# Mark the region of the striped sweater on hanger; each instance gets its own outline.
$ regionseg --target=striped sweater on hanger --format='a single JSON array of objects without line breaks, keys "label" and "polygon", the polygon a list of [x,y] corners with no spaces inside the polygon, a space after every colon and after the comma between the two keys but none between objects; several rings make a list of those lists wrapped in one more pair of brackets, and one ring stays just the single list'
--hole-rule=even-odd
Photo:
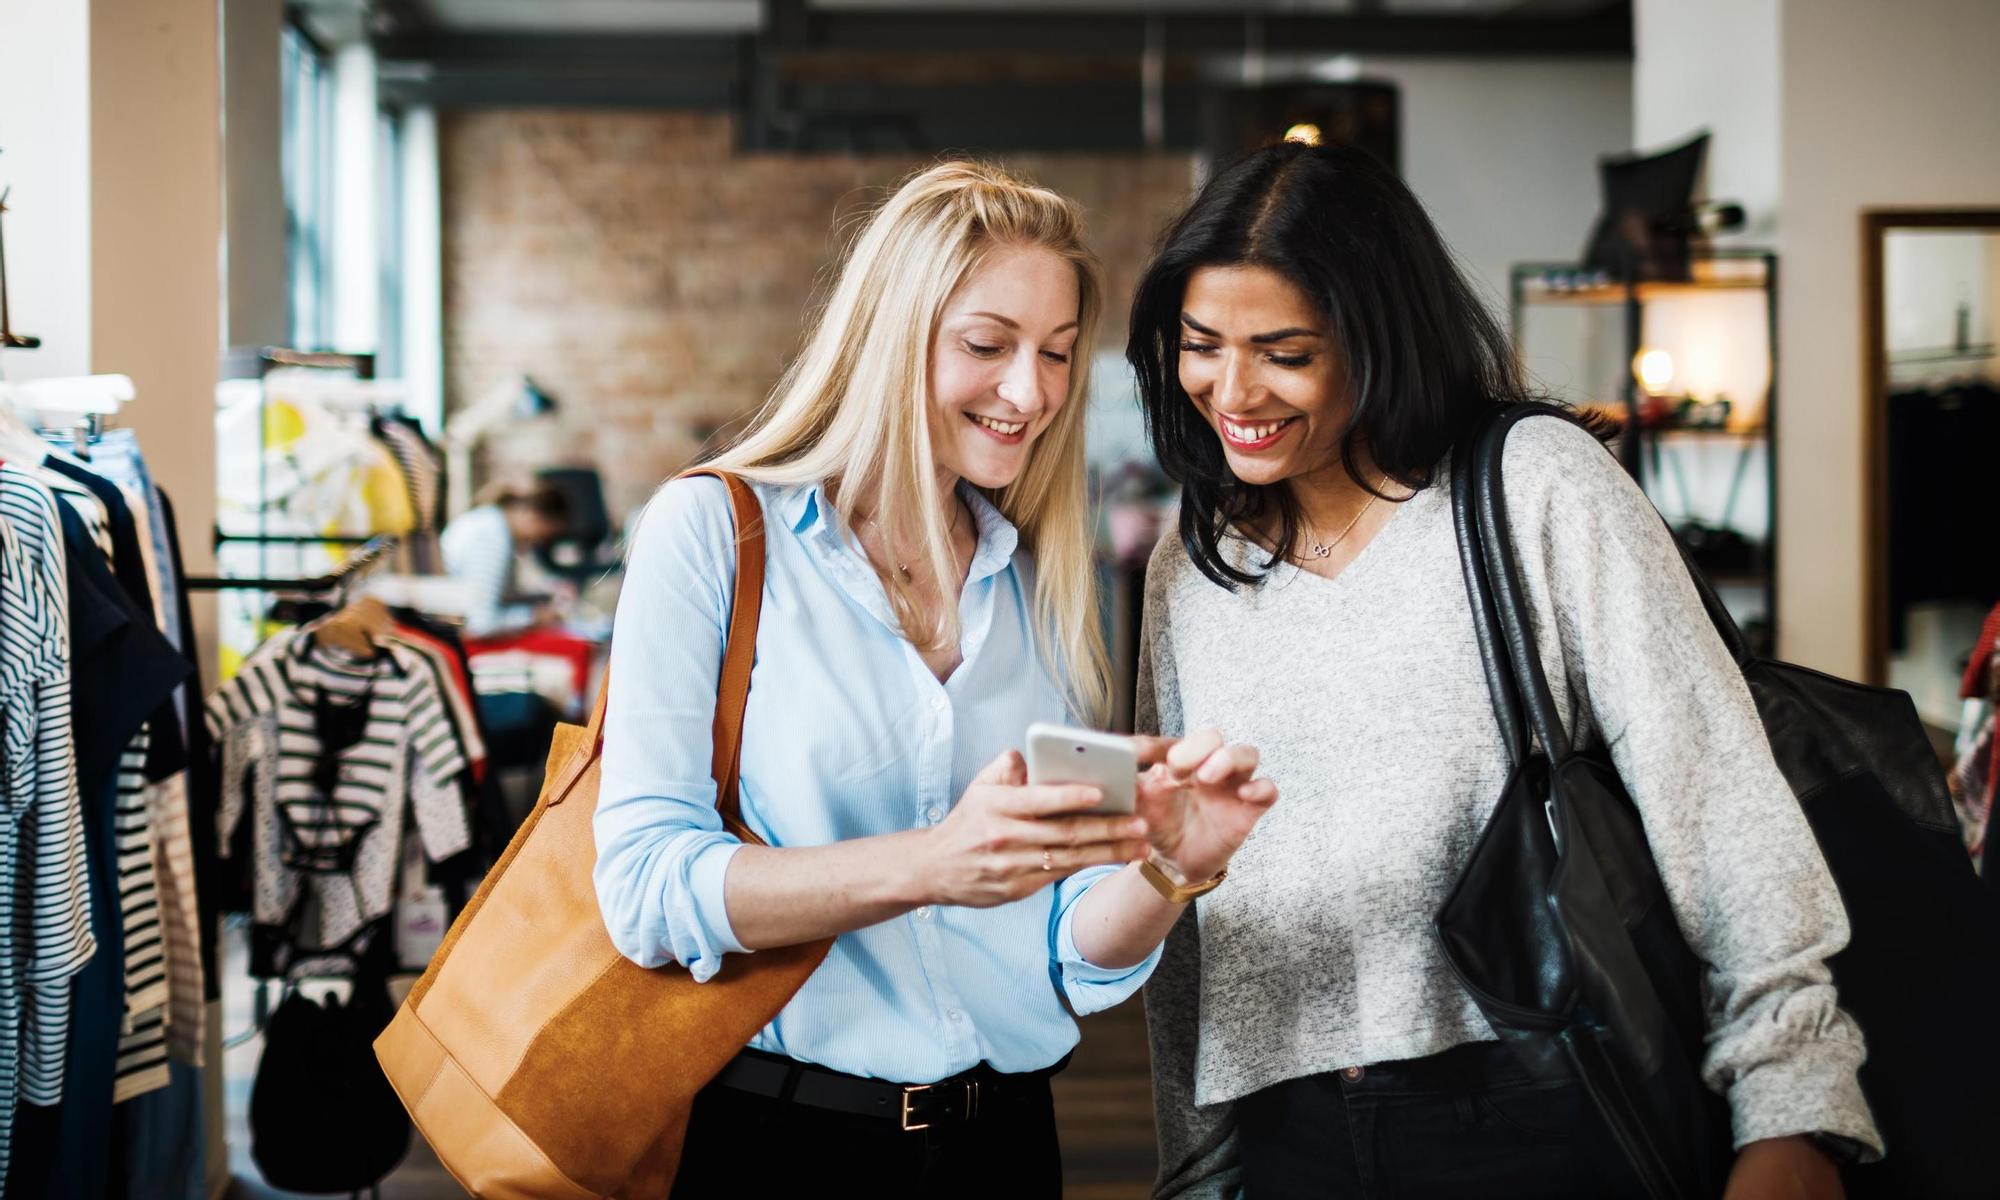
[{"label": "striped sweater on hanger", "polygon": [[82,814],[76,779],[70,692],[67,566],[54,495],[32,474],[10,465],[0,467],[0,709],[4,709],[4,832],[10,842],[0,854],[0,1170],[10,1158],[12,1117],[18,1102],[51,1105],[60,1101],[70,1013],[69,982],[97,949],[90,928]]},{"label": "striped sweater on hanger", "polygon": [[[392,643],[365,661],[319,645],[308,628],[272,638],[206,704],[210,730],[224,747],[224,793],[218,828],[225,849],[239,820],[252,819],[254,919],[259,926],[288,929],[292,946],[302,952],[342,946],[391,910],[406,810],[413,816],[427,856],[437,862],[465,850],[472,842],[458,776],[468,766],[430,666],[410,648]],[[329,752],[329,724],[357,720],[350,737],[331,739],[339,748]],[[244,812],[244,788],[231,780],[249,782],[253,811]]]}]

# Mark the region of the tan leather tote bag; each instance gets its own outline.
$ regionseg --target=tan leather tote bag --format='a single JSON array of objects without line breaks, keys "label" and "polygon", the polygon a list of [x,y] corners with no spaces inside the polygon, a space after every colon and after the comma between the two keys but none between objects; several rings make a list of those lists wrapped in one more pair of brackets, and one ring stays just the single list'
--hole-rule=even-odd
[{"label": "tan leather tote bag", "polygon": [[[643,969],[622,956],[609,941],[594,892],[592,818],[598,795],[605,697],[601,692],[587,729],[563,725],[555,735],[543,790],[534,807],[374,1047],[388,1077],[447,1170],[475,1197],[546,1200],[666,1197],[671,1188],[694,1095],[786,1004],[823,959],[832,941],[730,956],[713,980],[697,984],[683,968]],[[734,597],[714,720],[712,767],[724,826],[747,843],[762,844],[740,821],[737,788],[742,723],[753,659],[764,572],[764,543],[759,502],[743,481],[714,470],[696,470],[728,484],[738,533]]]}]

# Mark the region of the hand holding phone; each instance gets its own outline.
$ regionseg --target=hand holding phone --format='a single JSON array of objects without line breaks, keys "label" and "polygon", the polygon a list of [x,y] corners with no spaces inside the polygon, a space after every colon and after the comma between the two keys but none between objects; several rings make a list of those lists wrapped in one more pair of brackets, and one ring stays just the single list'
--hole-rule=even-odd
[{"label": "hand holding phone", "polygon": [[1134,813],[1138,770],[1136,750],[1131,738],[1091,730],[1036,722],[1026,730],[1026,761],[1030,785],[1084,784],[1099,788],[1105,799],[1089,812],[1111,815]]}]

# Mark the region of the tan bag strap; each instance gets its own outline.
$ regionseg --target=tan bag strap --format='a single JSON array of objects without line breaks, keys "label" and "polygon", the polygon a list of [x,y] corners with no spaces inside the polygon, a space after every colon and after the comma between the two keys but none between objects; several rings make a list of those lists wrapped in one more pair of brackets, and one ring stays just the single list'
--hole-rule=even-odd
[{"label": "tan bag strap", "polygon": [[[739,477],[715,468],[695,468],[676,478],[710,476],[725,482],[730,494],[736,538],[737,565],[730,619],[719,678],[712,736],[712,772],[717,784],[717,806],[726,827],[743,840],[762,845],[763,841],[742,825],[740,817],[739,776],[743,721],[754,660],[765,569],[765,545],[761,508],[753,491]],[[548,803],[561,804],[592,762],[602,755],[604,717],[609,691],[608,668],[587,726],[587,752],[573,757]]]},{"label": "tan bag strap", "polygon": [[698,468],[684,473],[682,477],[706,475],[722,480],[730,491],[736,534],[737,566],[730,620],[720,674],[713,727],[712,772],[717,784],[717,807],[727,828],[744,840],[763,845],[763,841],[741,823],[739,786],[742,731],[755,655],[765,571],[765,541],[760,502],[747,484],[735,475],[712,468]]}]

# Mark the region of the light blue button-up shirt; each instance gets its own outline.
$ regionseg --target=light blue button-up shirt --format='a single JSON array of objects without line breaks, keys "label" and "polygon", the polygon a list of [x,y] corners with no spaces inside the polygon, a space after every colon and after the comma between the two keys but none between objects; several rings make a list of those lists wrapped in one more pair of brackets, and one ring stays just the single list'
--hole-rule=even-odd
[{"label": "light blue button-up shirt", "polygon": [[[1011,524],[974,489],[961,489],[977,521],[978,544],[960,601],[963,662],[942,685],[900,632],[883,587],[817,487],[755,486],[765,514],[767,568],[742,753],[741,806],[744,822],[773,847],[807,846],[936,825],[987,761],[1021,743],[1029,722],[1067,720],[1067,704],[1037,650],[1031,613],[1032,563]],[[601,789],[595,821],[597,895],[611,938],[623,955],[649,968],[675,961],[707,981],[727,954],[747,952],[734,935],[724,901],[724,872],[741,843],[721,828],[710,769],[712,716],[734,576],[734,529],[725,486],[705,476],[672,483],[650,504],[635,535],[614,630]],[[853,1074],[909,1083],[937,1080],[985,1061],[1008,1073],[1049,1067],[1073,1047],[1078,1036],[1071,1016],[1111,1007],[1141,987],[1159,955],[1131,969],[1101,969],[1082,959],[1071,932],[1076,901],[1115,867],[1079,872],[1018,902],[987,909],[931,906],[837,938],[824,963],[752,1046]]]}]

